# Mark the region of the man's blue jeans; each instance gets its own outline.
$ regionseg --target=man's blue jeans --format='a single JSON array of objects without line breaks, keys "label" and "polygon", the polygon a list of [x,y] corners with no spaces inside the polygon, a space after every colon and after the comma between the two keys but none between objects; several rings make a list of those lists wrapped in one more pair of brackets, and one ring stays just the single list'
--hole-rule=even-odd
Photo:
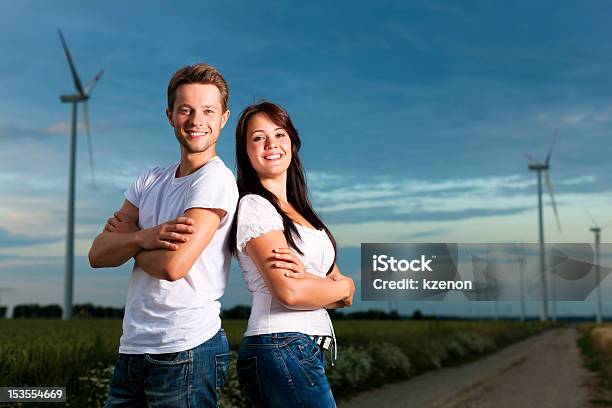
[{"label": "man's blue jeans", "polygon": [[231,361],[228,342],[224,330],[220,329],[214,337],[192,349],[175,353],[159,354],[120,354],[114,372],[109,389],[109,395],[104,407],[216,407],[221,389],[224,385],[228,369]]},{"label": "man's blue jeans", "polygon": [[329,384],[325,375],[325,358],[323,350],[306,334],[294,332],[285,332],[244,337],[239,353],[237,364],[237,371],[242,390],[253,405],[257,407],[270,407],[331,408],[336,406]]}]

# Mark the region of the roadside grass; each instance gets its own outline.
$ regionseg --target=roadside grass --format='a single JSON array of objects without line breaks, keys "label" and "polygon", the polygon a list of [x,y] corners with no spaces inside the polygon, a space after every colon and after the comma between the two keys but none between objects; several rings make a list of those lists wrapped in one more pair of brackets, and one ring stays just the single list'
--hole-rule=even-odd
[{"label": "roadside grass", "polygon": [[612,325],[584,324],[578,327],[581,335],[577,341],[577,345],[581,351],[584,359],[584,366],[591,371],[595,373],[599,383],[597,393],[603,396],[591,400],[590,402],[596,405],[605,406],[612,406],[612,400],[606,396],[612,393]]}]

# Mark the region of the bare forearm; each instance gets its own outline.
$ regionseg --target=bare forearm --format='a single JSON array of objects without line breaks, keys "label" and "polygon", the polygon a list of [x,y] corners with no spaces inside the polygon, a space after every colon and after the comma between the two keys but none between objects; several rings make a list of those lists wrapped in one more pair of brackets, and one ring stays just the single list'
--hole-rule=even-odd
[{"label": "bare forearm", "polygon": [[108,267],[114,267],[122,265],[136,255],[141,249],[137,237],[137,232],[127,233],[103,232],[96,237],[89,252],[89,257],[90,265],[95,268]]},{"label": "bare forearm", "polygon": [[292,309],[318,309],[339,301],[350,295],[350,287],[346,282],[333,280],[325,278],[310,278],[296,279],[287,288],[287,293],[285,294],[286,306]]},{"label": "bare forearm", "polygon": [[136,255],[136,261],[138,266],[148,274],[158,279],[171,280],[167,266],[169,261],[170,251],[163,249],[158,249],[154,250],[143,250]]}]

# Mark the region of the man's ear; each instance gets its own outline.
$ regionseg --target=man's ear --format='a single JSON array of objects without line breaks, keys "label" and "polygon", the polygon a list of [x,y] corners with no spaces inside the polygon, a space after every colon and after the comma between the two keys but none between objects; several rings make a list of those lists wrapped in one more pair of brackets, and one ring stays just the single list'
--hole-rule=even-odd
[{"label": "man's ear", "polygon": [[172,111],[168,108],[166,110],[166,115],[169,122],[172,127],[174,127],[172,115]]},{"label": "man's ear", "polygon": [[223,128],[227,122],[230,116],[230,112],[228,108],[222,115],[221,128]]}]

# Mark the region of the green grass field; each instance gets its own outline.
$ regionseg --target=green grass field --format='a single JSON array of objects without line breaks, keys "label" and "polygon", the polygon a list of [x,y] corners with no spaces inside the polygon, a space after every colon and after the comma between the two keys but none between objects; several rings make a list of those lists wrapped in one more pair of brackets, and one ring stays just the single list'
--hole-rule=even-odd
[{"label": "green grass field", "polygon": [[[339,343],[339,359],[335,367],[327,372],[336,396],[342,397],[351,394],[357,390],[395,380],[403,379],[428,370],[469,360],[540,331],[547,327],[535,322],[524,323],[500,321],[474,322],[452,321],[370,321],[349,320],[335,322],[336,333]],[[121,332],[121,320],[89,319],[71,321],[32,319],[18,320],[0,320],[0,386],[66,386],[70,406],[91,407],[101,406],[117,355],[118,343]],[[232,350],[238,350],[247,321],[225,319],[223,323]],[[224,406],[243,406],[235,376],[230,375]]]}]

